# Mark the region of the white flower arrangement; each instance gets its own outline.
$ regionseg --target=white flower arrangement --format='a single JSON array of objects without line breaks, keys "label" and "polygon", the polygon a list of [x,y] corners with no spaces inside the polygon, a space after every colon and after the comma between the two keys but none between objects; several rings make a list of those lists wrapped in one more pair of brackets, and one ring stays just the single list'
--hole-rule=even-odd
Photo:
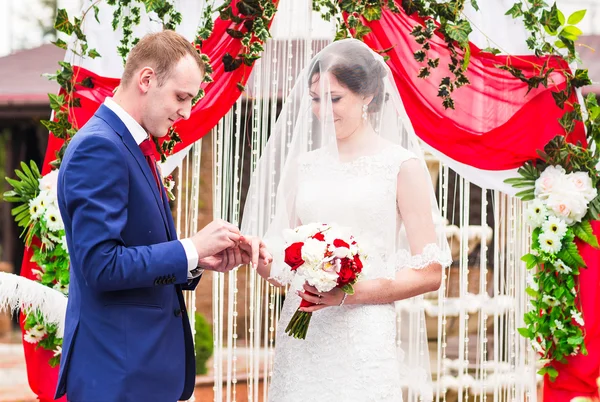
[{"label": "white flower arrangement", "polygon": [[[32,162],[29,166],[23,163],[21,165],[22,171],[15,171],[21,181],[6,179],[14,189],[4,194],[4,200],[11,202],[17,202],[22,204],[12,210],[18,223],[24,230],[26,246],[33,249],[32,262],[37,263],[37,268],[32,270],[36,281],[67,295],[69,283],[69,258],[63,222],[58,205],[57,192],[58,170],[53,170],[42,177],[36,165]],[[60,359],[62,340],[56,324],[45,322],[43,315],[30,311],[25,317],[23,341],[40,346],[44,349],[52,351],[53,355],[49,362],[51,366],[57,365]]]},{"label": "white flower arrangement", "polygon": [[531,276],[526,291],[532,299],[533,309],[524,315],[525,328],[519,328],[520,334],[529,340],[532,347],[547,364],[540,370],[540,374],[548,374],[552,380],[559,374],[550,363],[554,361],[564,362],[567,355],[588,354],[582,339],[584,322],[577,304],[577,283],[575,279],[581,268],[585,268],[585,263],[579,252],[577,240],[595,247],[600,248],[589,219],[597,219],[596,214],[600,207],[596,177],[592,178],[588,172],[573,169],[570,173],[560,164],[546,165],[540,162],[538,166],[528,163],[519,171],[523,178],[507,180],[519,188],[528,187],[517,195],[530,202],[525,212],[525,217],[532,230],[532,252],[522,257],[528,269],[538,268]]}]

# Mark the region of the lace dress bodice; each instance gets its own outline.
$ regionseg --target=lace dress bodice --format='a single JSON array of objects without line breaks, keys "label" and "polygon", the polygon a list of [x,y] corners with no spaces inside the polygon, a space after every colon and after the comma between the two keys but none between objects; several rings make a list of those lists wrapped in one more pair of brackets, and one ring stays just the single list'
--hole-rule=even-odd
[{"label": "lace dress bodice", "polygon": [[[284,331],[291,317],[298,307],[301,300],[294,291],[289,291],[286,296],[277,333],[273,374],[269,391],[269,401],[276,402],[314,401],[333,402],[402,401],[396,344],[396,313],[393,303],[381,305],[357,305],[327,308],[314,313],[305,340],[298,340],[288,336]],[[392,146],[377,154],[362,157],[350,162],[332,162],[332,157],[323,149],[308,153],[299,165],[296,201],[296,213],[302,223],[320,222],[349,228],[361,247],[368,255],[361,280],[394,276],[397,265],[393,262],[397,234],[401,223],[396,202],[398,171],[403,162],[413,157],[413,154],[398,146]]]}]

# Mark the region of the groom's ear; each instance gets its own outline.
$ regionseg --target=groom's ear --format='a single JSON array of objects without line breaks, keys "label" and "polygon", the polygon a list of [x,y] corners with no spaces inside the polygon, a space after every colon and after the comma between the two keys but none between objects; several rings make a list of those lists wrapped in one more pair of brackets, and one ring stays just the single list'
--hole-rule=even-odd
[{"label": "groom's ear", "polygon": [[156,79],[155,71],[150,67],[146,66],[139,71],[137,75],[138,78],[136,83],[140,91],[145,94],[149,91],[152,81]]}]

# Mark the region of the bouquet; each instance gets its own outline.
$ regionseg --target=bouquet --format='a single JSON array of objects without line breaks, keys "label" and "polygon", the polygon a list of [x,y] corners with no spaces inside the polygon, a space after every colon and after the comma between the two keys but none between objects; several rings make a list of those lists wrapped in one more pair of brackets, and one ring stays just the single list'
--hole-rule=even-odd
[{"label": "bouquet", "polygon": [[[336,287],[341,288],[346,294],[350,295],[354,293],[353,286],[357,281],[362,270],[365,257],[352,235],[345,234],[337,228],[326,224],[314,223],[298,227],[285,233],[286,244],[285,253],[285,262],[293,275],[301,277],[305,282],[314,287],[320,292],[327,292]],[[302,311],[298,309],[293,316],[285,331],[289,335],[299,339],[305,339],[312,313]],[[314,304],[303,299],[299,307],[308,307]]]}]

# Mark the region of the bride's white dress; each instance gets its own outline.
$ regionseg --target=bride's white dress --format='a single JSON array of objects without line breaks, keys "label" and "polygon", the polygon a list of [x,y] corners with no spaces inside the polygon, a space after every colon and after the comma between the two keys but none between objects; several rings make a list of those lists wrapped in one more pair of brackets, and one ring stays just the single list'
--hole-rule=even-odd
[{"label": "bride's white dress", "polygon": [[[285,299],[277,332],[273,372],[269,392],[269,402],[302,402],[313,401],[334,402],[401,401],[400,372],[396,343],[396,312],[393,303],[381,305],[358,305],[326,308],[313,314],[305,341],[287,336],[285,329],[302,299],[291,289]],[[364,266],[362,279],[393,278],[397,270],[396,235],[401,225],[396,203],[397,177],[402,162],[414,157],[413,153],[393,144],[380,153],[361,157],[351,162],[338,162],[323,149],[308,153],[299,165],[299,186],[296,202],[296,211],[302,223],[320,222],[349,227],[368,256],[368,262]]]}]

